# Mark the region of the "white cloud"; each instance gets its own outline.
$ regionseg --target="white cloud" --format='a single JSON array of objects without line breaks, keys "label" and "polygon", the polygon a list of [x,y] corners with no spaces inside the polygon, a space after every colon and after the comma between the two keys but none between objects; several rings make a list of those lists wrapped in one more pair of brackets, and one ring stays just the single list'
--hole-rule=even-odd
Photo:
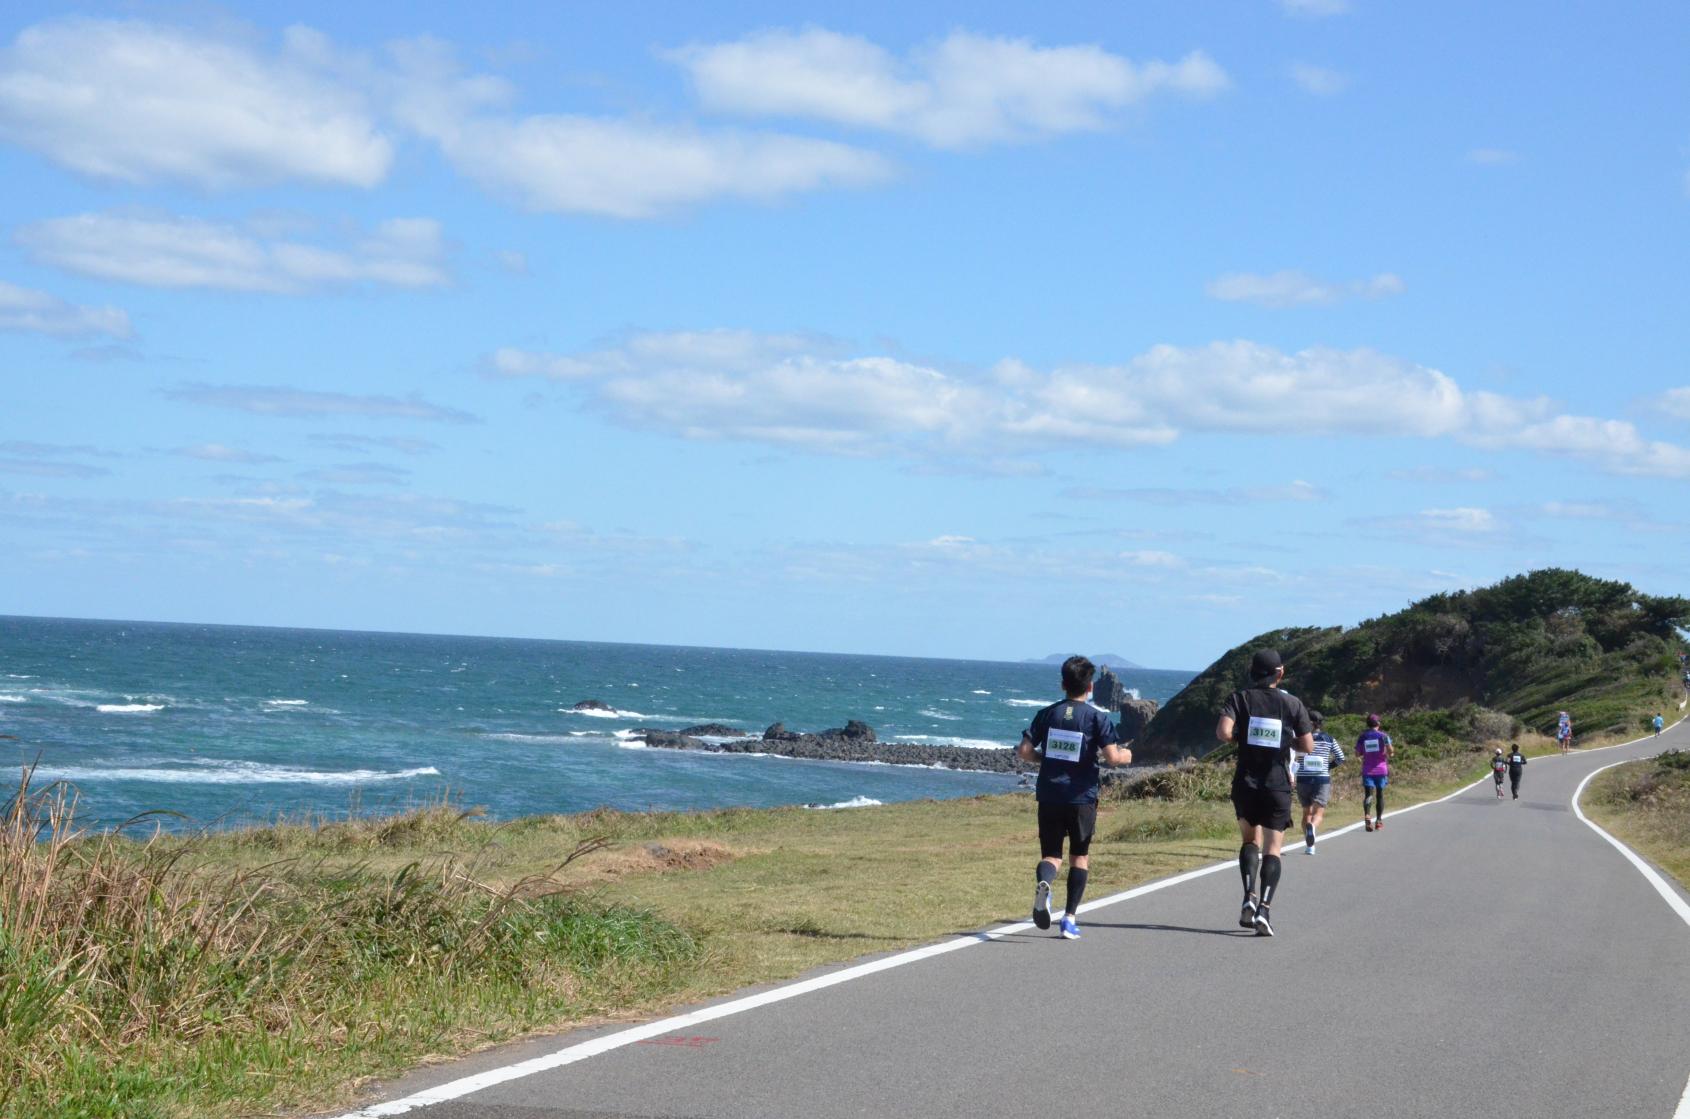
[{"label": "white cloud", "polygon": [[1157,550],[1134,550],[1120,553],[1118,558],[1132,566],[1151,568],[1176,569],[1184,566],[1185,562],[1181,557],[1169,552]]},{"label": "white cloud", "polygon": [[12,45],[0,51],[0,138],[38,151],[58,163],[87,175],[135,183],[174,181],[215,188],[298,180],[369,187],[384,179],[393,158],[393,143],[380,131],[360,93],[335,79],[324,67],[326,44],[317,33],[296,26],[285,33],[280,51],[140,21],[71,18],[38,24],[21,31]]},{"label": "white cloud", "polygon": [[1500,166],[1512,164],[1518,162],[1518,153],[1512,150],[1491,147],[1471,148],[1467,154],[1467,159],[1472,163],[1488,166]]},{"label": "white cloud", "polygon": [[1672,417],[1690,421],[1690,386],[1671,388],[1656,398],[1655,406]]},{"label": "white cloud", "polygon": [[[1690,448],[1647,440],[1628,422],[1558,413],[1553,401],[1465,390],[1443,372],[1374,351],[1316,348],[1290,353],[1246,340],[1191,347],[1157,346],[1117,366],[1064,366],[1043,372],[1009,359],[988,371],[963,373],[885,356],[856,355],[832,342],[810,350],[803,335],[708,331],[634,334],[616,346],[562,355],[510,349],[497,352],[490,364],[505,377],[540,376],[576,385],[592,406],[628,426],[699,439],[734,439],[846,454],[903,453],[926,459],[954,450],[967,455],[1027,454],[1086,447],[1143,447],[1170,443],[1186,432],[1253,434],[1294,430],[1305,436],[1358,434],[1449,440],[1481,448],[1531,451],[1578,458],[1616,473],[1690,478]],[[1326,494],[1304,481],[1214,493],[1212,500],[1320,501]],[[1192,491],[1096,491],[1091,496],[1146,500],[1189,500]]]},{"label": "white cloud", "polygon": [[901,59],[868,39],[812,27],[803,31],[771,30],[730,42],[691,45],[667,54],[689,72],[703,106],[712,110],[756,116],[802,117],[908,135],[939,147],[957,148],[1107,128],[1120,111],[1164,92],[1207,98],[1229,87],[1226,72],[1204,53],[1195,50],[1176,62],[1154,60],[1138,64],[1095,45],[1040,47],[1026,40],[988,37],[960,30]]},{"label": "white cloud", "polygon": [[1475,507],[1457,507],[1444,509],[1437,508],[1422,510],[1419,517],[1430,528],[1465,533],[1492,533],[1498,527],[1496,519],[1489,509]]},{"label": "white cloud", "polygon": [[1299,16],[1320,17],[1340,15],[1350,11],[1350,0],[1279,0],[1280,7],[1289,14]]},{"label": "white cloud", "polygon": [[74,305],[54,296],[0,281],[0,331],[29,332],[64,338],[77,338],[102,335],[117,338],[129,338],[132,332],[128,313],[114,307],[94,307]]},{"label": "white cloud", "polygon": [[435,143],[460,172],[533,211],[590,213],[623,218],[649,218],[719,197],[769,201],[800,191],[875,183],[890,175],[890,166],[879,155],[834,142],[776,133],[704,130],[685,125],[569,114],[514,116],[505,110],[513,92],[496,78],[463,77],[451,52],[436,42],[411,42],[395,48],[402,75],[396,84],[395,107],[406,126]]},{"label": "white cloud", "polygon": [[277,456],[254,452],[217,443],[206,443],[178,449],[177,454],[205,461],[238,464],[255,464],[275,463],[286,461]]},{"label": "white cloud", "polygon": [[1294,82],[1306,92],[1319,96],[1331,96],[1341,92],[1349,85],[1348,76],[1334,70],[1297,61],[1290,66],[1289,73]]},{"label": "white cloud", "polygon": [[35,260],[84,275],[157,287],[193,287],[255,292],[298,293],[326,287],[366,283],[411,288],[437,287],[450,281],[444,262],[445,246],[439,224],[429,219],[395,219],[383,222],[372,231],[352,233],[340,247],[267,237],[252,228],[185,217],[87,213],[31,223],[20,228],[14,238]]},{"label": "white cloud", "polygon": [[430,403],[415,394],[405,398],[380,395],[357,395],[274,386],[254,386],[192,384],[163,393],[171,399],[263,416],[301,418],[357,417],[379,419],[412,419],[463,424],[479,422],[477,417],[463,411]]},{"label": "white cloud", "polygon": [[1275,309],[1330,305],[1352,298],[1372,300],[1400,294],[1406,289],[1403,281],[1392,273],[1380,273],[1368,279],[1341,283],[1330,283],[1318,280],[1301,271],[1286,270],[1269,274],[1233,273],[1224,275],[1206,285],[1206,294],[1215,299],[1232,302],[1248,302]]}]

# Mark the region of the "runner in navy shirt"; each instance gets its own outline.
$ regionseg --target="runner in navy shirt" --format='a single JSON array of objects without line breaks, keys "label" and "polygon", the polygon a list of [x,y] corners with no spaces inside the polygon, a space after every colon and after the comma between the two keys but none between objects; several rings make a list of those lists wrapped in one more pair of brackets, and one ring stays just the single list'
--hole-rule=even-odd
[{"label": "runner in navy shirt", "polygon": [[1095,829],[1098,798],[1101,782],[1100,764],[1129,765],[1132,751],[1119,745],[1116,731],[1106,714],[1089,703],[1095,667],[1086,657],[1073,656],[1062,664],[1062,682],[1066,698],[1039,711],[1023,734],[1017,753],[1026,762],[1040,762],[1036,790],[1041,859],[1037,867],[1033,920],[1040,929],[1050,928],[1050,892],[1063,857],[1064,841],[1068,842],[1071,863],[1067,878],[1067,902],[1059,933],[1066,939],[1080,939],[1076,918],[1088,876],[1089,848]]}]

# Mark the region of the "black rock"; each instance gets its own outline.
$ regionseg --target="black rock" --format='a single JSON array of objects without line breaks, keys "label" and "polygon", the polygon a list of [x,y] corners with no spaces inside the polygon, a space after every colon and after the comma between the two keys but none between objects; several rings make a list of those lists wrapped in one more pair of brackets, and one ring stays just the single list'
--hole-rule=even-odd
[{"label": "black rock", "polygon": [[615,711],[612,706],[596,699],[585,699],[572,705],[570,710],[577,711]]},{"label": "black rock", "polygon": [[791,741],[799,739],[801,735],[786,730],[782,722],[777,722],[766,729],[763,735],[764,741]]},{"label": "black rock", "polygon": [[741,738],[748,737],[748,733],[744,730],[715,723],[708,723],[684,728],[678,732],[681,736],[704,737]]}]

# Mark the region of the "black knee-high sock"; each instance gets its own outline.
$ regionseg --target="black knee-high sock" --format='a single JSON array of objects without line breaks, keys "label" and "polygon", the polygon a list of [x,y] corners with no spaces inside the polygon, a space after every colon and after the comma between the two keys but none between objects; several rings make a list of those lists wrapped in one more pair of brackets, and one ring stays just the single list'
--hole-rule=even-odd
[{"label": "black knee-high sock", "polygon": [[1280,856],[1270,854],[1262,856],[1261,871],[1261,904],[1264,911],[1270,905],[1279,882],[1282,868]]},{"label": "black knee-high sock", "polygon": [[1037,864],[1036,875],[1036,881],[1040,882],[1053,883],[1057,875],[1057,866],[1047,861],[1042,860]]},{"label": "black knee-high sock", "polygon": [[1259,847],[1254,843],[1244,843],[1239,852],[1239,862],[1245,895],[1249,897],[1255,895],[1257,873],[1261,862]]},{"label": "black knee-high sock", "polygon": [[1385,813],[1385,789],[1382,787],[1376,791],[1377,802],[1377,812],[1376,819],[1381,819]]},{"label": "black knee-high sock", "polygon": [[1088,878],[1088,870],[1077,868],[1071,866],[1067,875],[1067,883],[1066,912],[1071,916],[1076,916],[1081,902]]}]

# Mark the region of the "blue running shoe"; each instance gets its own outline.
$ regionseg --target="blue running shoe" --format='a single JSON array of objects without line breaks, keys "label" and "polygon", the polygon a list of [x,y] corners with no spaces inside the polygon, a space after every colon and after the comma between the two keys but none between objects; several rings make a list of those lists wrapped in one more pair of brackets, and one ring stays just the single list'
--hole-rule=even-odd
[{"label": "blue running shoe", "polygon": [[1078,940],[1082,935],[1074,918],[1070,915],[1064,915],[1060,924],[1060,934],[1064,939],[1073,940]]}]

